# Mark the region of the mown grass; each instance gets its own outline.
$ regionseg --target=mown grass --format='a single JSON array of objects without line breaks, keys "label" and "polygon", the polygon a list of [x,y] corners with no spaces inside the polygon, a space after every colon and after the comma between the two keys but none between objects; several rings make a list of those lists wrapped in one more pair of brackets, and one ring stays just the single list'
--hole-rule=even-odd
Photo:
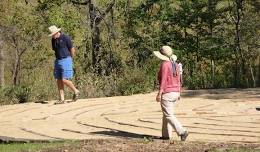
[{"label": "mown grass", "polygon": [[59,147],[70,146],[75,146],[79,145],[80,142],[78,141],[61,141],[59,142],[48,142],[44,143],[40,142],[34,143],[16,143],[4,144],[0,144],[0,152],[35,152],[40,150],[49,149],[55,149]]},{"label": "mown grass", "polygon": [[102,152],[106,151],[121,152],[131,152],[144,151],[155,152],[159,151],[164,152],[162,151],[169,152],[167,151],[176,152],[259,152],[260,144],[246,144],[218,143],[196,142],[172,142],[164,140],[160,140],[144,137],[146,138],[140,139],[92,139],[81,141],[67,141],[53,142],[43,143],[39,142],[35,143],[20,143],[0,144],[0,152],[60,152],[83,152],[87,151]]}]

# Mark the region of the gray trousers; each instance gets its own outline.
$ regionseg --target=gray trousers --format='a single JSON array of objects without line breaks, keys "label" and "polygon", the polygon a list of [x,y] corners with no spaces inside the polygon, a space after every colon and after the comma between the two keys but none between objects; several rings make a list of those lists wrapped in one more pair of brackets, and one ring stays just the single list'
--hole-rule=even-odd
[{"label": "gray trousers", "polygon": [[178,92],[169,92],[171,93],[166,93],[162,95],[161,106],[163,114],[162,123],[162,137],[171,138],[172,138],[172,133],[173,129],[175,130],[178,135],[179,136],[185,132],[185,130],[182,126],[181,124],[174,115],[174,104],[176,100],[178,100],[179,95],[180,97],[180,93]]}]

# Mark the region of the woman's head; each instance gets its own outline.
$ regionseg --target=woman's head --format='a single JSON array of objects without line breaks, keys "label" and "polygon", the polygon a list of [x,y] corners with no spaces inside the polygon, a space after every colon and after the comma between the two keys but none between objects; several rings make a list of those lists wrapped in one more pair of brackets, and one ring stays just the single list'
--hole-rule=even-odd
[{"label": "woman's head", "polygon": [[155,56],[162,60],[167,61],[174,61],[174,63],[177,59],[177,56],[173,53],[172,48],[169,46],[162,46],[160,50],[159,51],[155,51],[153,52]]}]

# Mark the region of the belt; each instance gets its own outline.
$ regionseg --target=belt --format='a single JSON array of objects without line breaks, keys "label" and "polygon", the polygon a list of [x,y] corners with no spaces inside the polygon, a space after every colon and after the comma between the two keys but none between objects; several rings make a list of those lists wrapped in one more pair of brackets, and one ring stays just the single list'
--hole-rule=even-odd
[{"label": "belt", "polygon": [[62,57],[56,58],[59,60],[64,59],[69,57],[71,56],[65,56],[67,57]]}]

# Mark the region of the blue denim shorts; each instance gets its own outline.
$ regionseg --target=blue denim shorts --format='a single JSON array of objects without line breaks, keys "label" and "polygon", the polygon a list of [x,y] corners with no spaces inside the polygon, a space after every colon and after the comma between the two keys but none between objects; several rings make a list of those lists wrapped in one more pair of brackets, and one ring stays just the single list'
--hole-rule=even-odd
[{"label": "blue denim shorts", "polygon": [[71,79],[73,76],[73,64],[72,59],[71,57],[67,57],[67,58],[60,59],[56,59],[54,65],[54,75],[55,79]]}]

